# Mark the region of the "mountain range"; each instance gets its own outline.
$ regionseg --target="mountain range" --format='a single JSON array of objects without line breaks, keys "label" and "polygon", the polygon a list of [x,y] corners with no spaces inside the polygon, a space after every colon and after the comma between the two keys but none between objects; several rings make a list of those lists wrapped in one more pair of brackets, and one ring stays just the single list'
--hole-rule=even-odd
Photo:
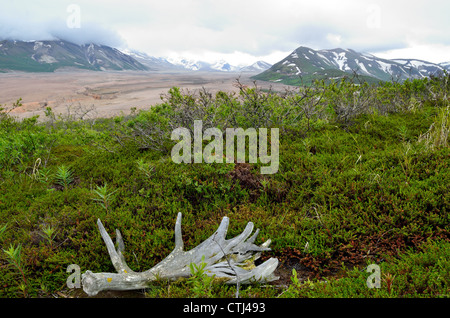
[{"label": "mountain range", "polygon": [[142,52],[130,50],[121,50],[104,45],[92,44],[79,45],[62,40],[50,41],[25,41],[3,40],[0,44],[0,72],[16,71],[31,72],[53,72],[57,70],[70,70],[79,69],[100,71],[111,70],[120,71],[124,70],[143,71],[193,71],[222,72],[250,72],[257,73],[270,68],[270,64],[260,61],[248,66],[234,66],[224,60],[213,63],[185,59],[171,60],[160,57],[154,57]]},{"label": "mountain range", "polygon": [[253,79],[266,81],[279,82],[289,85],[307,84],[317,79],[322,79],[326,80],[342,78],[356,72],[362,80],[369,82],[376,83],[382,81],[388,81],[393,79],[402,81],[411,78],[421,78],[436,74],[445,70],[450,71],[450,62],[442,63],[438,64],[415,59],[383,59],[367,53],[362,53],[349,49],[343,49],[339,48],[327,50],[314,50],[310,48],[301,46],[286,57],[261,73],[252,77]]},{"label": "mountain range", "polygon": [[104,70],[146,70],[147,68],[130,56],[125,54],[114,48],[102,45],[93,44],[79,45],[65,41],[17,41],[5,40],[0,42],[0,70],[5,71],[46,72],[52,72],[59,69],[80,69],[101,71]]},{"label": "mountain range", "polygon": [[172,58],[152,57],[145,53],[131,50],[124,50],[123,52],[135,58],[136,60],[145,65],[151,70],[159,71],[170,70],[178,70],[199,71],[214,72],[218,71],[223,72],[246,72],[259,73],[271,67],[272,65],[263,61],[258,61],[250,65],[238,65],[240,66],[232,65],[223,59],[212,63],[203,61],[183,58]]},{"label": "mountain range", "polygon": [[252,79],[265,81],[276,82],[291,85],[307,84],[317,79],[338,79],[356,72],[362,80],[373,83],[395,79],[402,81],[409,78],[420,78],[429,76],[445,70],[450,71],[450,62],[438,64],[416,59],[382,59],[368,53],[362,53],[349,49],[340,48],[325,50],[316,50],[301,46],[283,59],[273,65],[259,60],[251,65],[243,65],[235,66],[223,60],[211,63],[203,61],[180,58],[174,59],[151,56],[142,52],[131,50],[121,50],[107,46],[93,43],[89,44],[79,45],[63,40],[47,41],[25,41],[3,40],[0,44],[0,72],[18,71],[31,72],[53,72],[59,70],[72,70],[79,69],[101,71],[109,70],[158,71],[166,72],[173,71],[234,72],[253,74]]}]

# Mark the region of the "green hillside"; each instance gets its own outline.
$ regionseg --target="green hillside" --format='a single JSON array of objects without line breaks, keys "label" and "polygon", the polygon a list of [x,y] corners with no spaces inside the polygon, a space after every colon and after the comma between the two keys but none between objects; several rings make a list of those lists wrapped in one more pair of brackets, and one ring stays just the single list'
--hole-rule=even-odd
[{"label": "green hillside", "polygon": [[[271,239],[271,251],[263,252],[256,264],[270,257],[277,257],[279,280],[269,284],[231,285],[209,279],[205,273],[193,271],[191,277],[170,282],[158,280],[135,292],[105,292],[99,297],[150,297],[154,298],[235,297],[237,292],[241,298],[360,298],[446,297],[450,290],[450,152],[448,136],[450,131],[449,75],[428,79],[372,85],[338,81],[278,94],[240,85],[240,93],[193,94],[175,87],[169,91],[162,103],[141,111],[108,119],[78,119],[74,116],[55,115],[49,107],[44,118],[14,119],[8,111],[12,106],[5,106],[0,115],[0,297],[21,298],[87,297],[81,288],[69,288],[67,267],[77,264],[82,272],[115,272],[96,223],[99,218],[114,241],[116,228],[120,230],[125,245],[123,255],[131,269],[137,272],[148,270],[168,255],[174,247],[174,230],[177,213],[183,212],[183,238],[185,251],[193,248],[212,235],[225,215],[230,219],[229,237],[240,234],[248,222],[253,222],[260,230],[256,245]],[[170,153],[177,142],[170,137],[176,127],[192,128],[194,120],[202,120],[205,128],[217,128],[223,131],[228,127],[279,129],[279,167],[275,174],[261,174],[260,169],[268,163],[174,163]],[[381,277],[379,288],[368,288],[368,265],[378,265]],[[213,141],[204,139],[203,148]],[[21,107],[19,100],[13,107]]]},{"label": "green hillside", "polygon": [[0,70],[5,71],[44,72],[52,72],[61,68],[71,68],[91,70],[145,70],[147,68],[132,58],[110,47],[92,44],[88,45],[78,45],[65,41],[34,41],[30,42],[5,40],[0,42]]},{"label": "green hillside", "polygon": [[[45,63],[40,63],[32,59],[30,59],[28,54],[24,53],[21,54],[16,54],[9,56],[0,55],[0,69],[7,70],[12,70],[28,72],[53,72],[59,68],[74,66],[69,62]],[[91,70],[96,70],[96,68],[91,66],[85,65],[77,65],[77,68]]]},{"label": "green hillside", "polygon": [[[297,75],[287,72],[283,72],[283,67],[281,67],[279,72],[274,72],[271,70],[267,70],[263,72],[252,77],[252,79],[257,80],[281,83],[287,85],[297,86],[301,86],[305,85],[308,86],[312,85],[316,81],[323,81],[326,83],[331,83],[331,82],[345,78],[351,77],[354,75],[336,69],[316,70],[315,72],[302,75],[301,74]],[[358,75],[358,79],[362,82],[366,82],[369,84],[378,84],[380,80],[370,76]]]}]

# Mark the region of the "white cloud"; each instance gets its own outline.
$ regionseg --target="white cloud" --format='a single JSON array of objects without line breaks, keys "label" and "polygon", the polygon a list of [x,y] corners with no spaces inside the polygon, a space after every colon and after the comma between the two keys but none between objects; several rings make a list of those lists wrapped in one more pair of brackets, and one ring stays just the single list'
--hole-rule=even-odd
[{"label": "white cloud", "polygon": [[340,45],[342,41],[342,36],[340,35],[328,33],[326,37],[327,41],[336,46]]},{"label": "white cloud", "polygon": [[[381,0],[345,1],[321,0],[312,1],[292,0],[271,1],[267,0],[167,0],[163,1],[149,0],[61,0],[56,2],[48,0],[35,1],[27,0],[18,1],[2,0],[2,9],[0,13],[0,37],[11,37],[27,39],[57,36],[79,41],[97,41],[116,46],[128,44],[130,48],[140,50],[156,56],[178,53],[210,59],[222,56],[230,59],[245,60],[268,58],[273,64],[281,54],[287,54],[299,46],[309,46],[316,49],[343,47],[380,55],[402,54],[396,57],[421,58],[436,62],[446,58],[450,41],[450,19],[446,18],[450,10],[450,2],[434,0],[427,1]],[[80,29],[68,29],[66,22],[70,15],[67,9],[72,3],[80,8]],[[403,54],[418,54],[415,56],[407,56]]]},{"label": "white cloud", "polygon": [[380,52],[375,55],[382,58],[390,59],[401,58],[412,58],[437,63],[446,62],[450,61],[450,45],[428,44],[416,44],[412,43],[407,47],[399,49],[388,50],[384,52]]}]

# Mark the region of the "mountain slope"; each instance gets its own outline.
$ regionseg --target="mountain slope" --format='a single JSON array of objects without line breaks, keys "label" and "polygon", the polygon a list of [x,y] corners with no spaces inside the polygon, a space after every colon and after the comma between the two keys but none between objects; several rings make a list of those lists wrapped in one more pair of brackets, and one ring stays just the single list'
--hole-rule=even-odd
[{"label": "mountain slope", "polygon": [[107,46],[94,44],[82,45],[78,45],[65,41],[60,40],[56,41],[15,41],[5,40],[0,42],[0,70],[7,71],[46,72],[51,72],[58,69],[71,68],[91,70],[145,70],[148,68],[143,65],[130,56],[123,53],[116,49]]},{"label": "mountain slope", "polygon": [[361,79],[373,83],[395,79],[404,80],[408,78],[419,78],[431,75],[444,69],[441,65],[418,60],[408,59],[400,59],[394,60],[382,59],[370,54],[364,53],[360,53],[350,49],[315,50],[305,47],[299,47],[284,59],[277,63],[267,70],[253,77],[254,79],[261,80],[279,82],[286,84],[299,85],[302,81],[305,85],[316,79],[337,79],[355,72],[360,75]]},{"label": "mountain slope", "polygon": [[262,61],[258,61],[250,65],[240,66],[230,64],[230,63],[224,60],[220,60],[212,63],[203,61],[181,58],[176,59],[174,58],[167,61],[180,68],[191,71],[217,72],[233,72],[237,73],[244,72],[254,72],[254,73],[263,71],[269,68],[272,65]]},{"label": "mountain slope", "polygon": [[123,53],[128,55],[132,57],[140,63],[147,67],[148,71],[161,71],[180,70],[180,67],[175,65],[171,63],[166,59],[162,57],[157,57],[151,56],[146,53],[133,50],[127,50],[122,50]]},{"label": "mountain slope", "polygon": [[445,69],[450,72],[450,61],[446,62],[439,63],[440,67],[441,66]]},{"label": "mountain slope", "polygon": [[169,62],[178,67],[185,70],[192,71],[216,72],[234,72],[238,71],[238,67],[232,65],[225,60],[221,60],[211,63],[199,60],[188,59],[184,58],[173,58],[168,60]]},{"label": "mountain slope", "polygon": [[243,72],[261,72],[266,70],[270,68],[272,65],[266,62],[262,61],[257,61],[251,65],[244,67],[240,68],[240,71]]}]

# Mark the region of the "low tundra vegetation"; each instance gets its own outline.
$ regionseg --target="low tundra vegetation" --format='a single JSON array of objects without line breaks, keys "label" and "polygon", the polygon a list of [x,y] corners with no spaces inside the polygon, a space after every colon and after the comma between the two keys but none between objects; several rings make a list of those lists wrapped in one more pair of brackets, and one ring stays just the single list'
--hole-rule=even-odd
[{"label": "low tundra vegetation", "polygon": [[[99,217],[109,232],[120,229],[126,246],[125,257],[129,266],[137,272],[149,269],[168,255],[174,247],[174,223],[178,212],[183,212],[183,237],[186,249],[192,248],[213,234],[224,215],[230,218],[229,237],[238,235],[250,220],[261,230],[257,244],[271,238],[271,251],[262,254],[262,258],[277,257],[281,263],[277,272],[281,279],[265,287],[256,283],[239,287],[239,297],[447,297],[450,293],[450,194],[450,154],[448,136],[450,129],[449,74],[441,74],[430,78],[373,85],[348,79],[330,83],[318,82],[308,87],[293,88],[282,92],[262,91],[257,85],[246,87],[237,81],[240,93],[198,91],[190,92],[173,86],[159,104],[120,117],[91,119],[55,115],[49,107],[44,118],[32,117],[18,122],[9,111],[22,105],[20,98],[12,107],[2,106],[0,119],[0,297],[86,297],[81,290],[68,288],[66,281],[70,274],[66,270],[70,264],[77,264],[82,271],[109,272],[114,270],[96,225]],[[194,120],[203,120],[203,128],[278,128],[280,132],[279,168],[276,174],[260,174],[262,163],[227,163],[175,164],[171,158],[171,132],[178,127],[193,129]],[[173,282],[158,281],[136,295],[147,297],[235,297],[237,286],[226,286],[204,276],[201,265],[192,266],[192,278]],[[380,267],[380,288],[368,288],[366,267],[374,263]]]}]

